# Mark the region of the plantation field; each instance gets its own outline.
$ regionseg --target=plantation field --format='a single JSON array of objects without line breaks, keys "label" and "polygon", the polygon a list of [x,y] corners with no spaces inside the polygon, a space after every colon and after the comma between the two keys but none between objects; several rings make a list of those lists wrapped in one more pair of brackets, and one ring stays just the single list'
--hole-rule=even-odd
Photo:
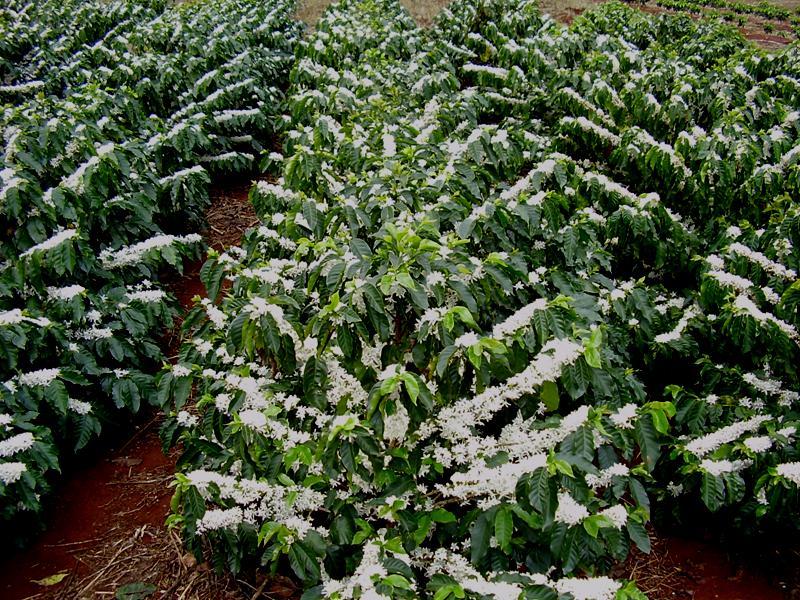
[{"label": "plantation field", "polygon": [[[781,48],[797,38],[800,3],[796,0],[775,0],[767,3],[751,0],[727,7],[717,3],[700,0],[686,2],[639,0],[630,4],[640,9],[655,13],[673,11],[689,11],[693,14],[725,19],[739,28],[746,37],[763,47],[771,49]],[[542,0],[538,4],[541,11],[551,15],[560,22],[568,23],[585,11],[602,3],[601,0]],[[400,3],[408,9],[412,17],[423,27],[430,26],[440,10],[449,3],[445,0],[434,0],[427,2],[405,0]],[[298,17],[313,26],[332,0],[304,0],[299,3]],[[767,5],[765,10],[763,6],[759,13],[759,5]]]},{"label": "plantation field", "polygon": [[722,1],[540,5],[526,0],[456,0],[450,4],[365,0],[293,3],[287,0],[230,0],[176,4],[155,0],[13,0],[0,10],[0,65],[3,138],[0,201],[0,524],[9,559],[0,566],[0,589],[9,597],[218,597],[629,600],[689,597],[779,598],[798,587],[795,534],[799,495],[800,305],[800,47],[793,40],[797,7]]},{"label": "plantation field", "polygon": [[[424,27],[430,27],[441,10],[450,3],[446,0],[432,0],[429,2],[417,0],[401,0],[402,6],[406,8],[419,26]],[[314,27],[328,7],[333,4],[332,0],[302,0],[298,3],[297,16],[311,27]]]}]

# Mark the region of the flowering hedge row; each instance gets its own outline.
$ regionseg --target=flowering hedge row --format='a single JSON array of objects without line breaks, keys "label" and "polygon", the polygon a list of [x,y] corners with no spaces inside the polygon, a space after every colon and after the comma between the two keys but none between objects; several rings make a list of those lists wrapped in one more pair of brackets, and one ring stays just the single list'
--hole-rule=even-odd
[{"label": "flowering hedge row", "polygon": [[201,274],[210,294],[190,313],[178,365],[163,374],[158,390],[175,408],[163,431],[166,444],[183,444],[171,519],[197,554],[210,550],[217,565],[237,571],[256,564],[292,573],[307,586],[305,598],[640,598],[635,586],[603,576],[634,545],[647,552],[651,498],[669,510],[676,496],[736,515],[790,522],[797,508],[798,260],[798,48],[765,56],[729,28],[679,17],[651,17],[613,3],[585,14],[567,28],[542,15],[527,0],[457,0],[428,33],[417,29],[396,1],[344,0],[330,9],[311,38],[299,45],[290,94],[291,121],[277,183],[256,185],[250,195],[262,221],[239,248],[211,255]]},{"label": "flowering hedge row", "polygon": [[156,18],[164,9],[166,3],[162,0],[145,0],[138,2],[109,2],[70,0],[58,3],[48,2],[33,3],[22,0],[9,0],[0,9],[0,31],[2,38],[0,45],[0,71],[4,85],[2,89],[4,95],[16,94],[22,96],[47,85],[49,90],[58,92],[56,69],[63,69],[90,46],[102,43],[113,36],[130,30],[138,24]]},{"label": "flowering hedge row", "polygon": [[156,398],[153,375],[164,360],[158,342],[175,317],[174,300],[157,282],[164,267],[181,269],[183,257],[199,253],[198,218],[207,202],[210,174],[251,168],[260,143],[274,131],[300,26],[292,20],[293,3],[278,1],[225,0],[214,4],[198,3],[166,9],[163,2],[77,2],[12,0],[4,6],[0,20],[0,59],[3,145],[0,178],[0,395],[0,522],[38,508],[50,474],[59,468],[58,453],[80,449],[99,433],[103,423]]}]

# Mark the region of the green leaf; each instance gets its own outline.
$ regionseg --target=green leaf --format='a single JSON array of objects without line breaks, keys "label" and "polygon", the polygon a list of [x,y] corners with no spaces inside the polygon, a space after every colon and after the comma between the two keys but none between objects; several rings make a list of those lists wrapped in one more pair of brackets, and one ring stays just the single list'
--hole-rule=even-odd
[{"label": "green leaf", "polygon": [[415,404],[420,392],[420,386],[414,375],[410,373],[405,373],[402,377],[407,392],[412,402]]},{"label": "green leaf", "polygon": [[598,328],[593,330],[591,335],[585,346],[584,353],[584,357],[588,365],[594,368],[601,368],[602,364],[600,349],[602,342],[602,329]]},{"label": "green leaf", "polygon": [[551,456],[548,460],[552,468],[553,472],[559,472],[571,478],[574,478],[574,473],[570,464],[566,461],[561,459],[555,458],[555,456]]},{"label": "green leaf", "polygon": [[549,381],[545,381],[542,385],[540,396],[541,399],[548,411],[553,412],[558,410],[560,401],[558,386],[555,382]]},{"label": "green leaf", "polygon": [[480,345],[476,344],[468,347],[466,353],[467,357],[477,370],[481,370],[480,369],[482,358],[482,350]]},{"label": "green leaf", "polygon": [[650,553],[651,548],[649,536],[644,525],[638,521],[629,517],[626,527],[630,537],[641,551],[647,554]]},{"label": "green leaf", "polygon": [[474,297],[467,287],[463,282],[451,278],[448,283],[451,288],[456,292],[462,302],[472,314],[479,314],[479,311],[477,303]]},{"label": "green leaf", "polygon": [[183,496],[184,504],[184,516],[188,519],[198,519],[202,517],[205,512],[205,502],[199,491],[194,487],[189,487],[185,492]]},{"label": "green leaf", "polygon": [[719,476],[704,471],[701,481],[701,497],[704,503],[712,512],[717,511],[723,505],[725,498],[725,487],[723,479]]},{"label": "green leaf", "polygon": [[69,395],[65,385],[62,381],[56,380],[47,387],[47,395],[54,406],[60,414],[66,414],[68,410]]},{"label": "green leaf", "polygon": [[586,532],[593,538],[597,538],[599,532],[600,526],[596,519],[598,515],[594,515],[583,519],[582,525]]},{"label": "green leaf", "polygon": [[727,473],[722,476],[725,484],[727,495],[727,502],[730,504],[734,504],[742,500],[746,491],[746,484],[740,474],[736,472],[730,472],[732,473]]},{"label": "green leaf", "polygon": [[319,564],[317,559],[306,545],[302,542],[296,542],[289,548],[289,562],[294,572],[302,581],[312,584],[319,581],[321,573]]},{"label": "green leaf", "polygon": [[393,574],[383,578],[382,583],[391,587],[396,588],[409,590],[411,587],[407,579],[401,575],[397,574]]},{"label": "green leaf", "polygon": [[327,404],[325,388],[325,382],[327,375],[327,368],[324,361],[315,357],[311,357],[306,363],[303,375],[303,385],[305,397],[311,405],[323,411]]},{"label": "green leaf", "polygon": [[601,368],[602,364],[600,352],[597,348],[589,346],[585,350],[584,356],[586,361],[588,365],[594,368]]},{"label": "green leaf", "polygon": [[491,537],[491,533],[489,518],[489,513],[482,513],[476,520],[471,531],[471,562],[476,565],[483,559],[488,551]]},{"label": "green leaf", "polygon": [[583,520],[582,524],[585,530],[591,537],[596,538],[598,537],[599,530],[602,528],[612,527],[614,525],[609,518],[603,515],[591,515]]},{"label": "green leaf", "polygon": [[447,368],[450,359],[458,348],[454,345],[449,345],[443,349],[439,356],[437,361],[436,372],[439,377],[443,377],[442,376]]},{"label": "green leaf", "polygon": [[627,582],[616,594],[615,600],[649,600],[646,595],[636,588],[636,584],[633,582]]},{"label": "green leaf", "polygon": [[302,211],[303,215],[307,222],[311,231],[316,235],[317,235],[321,225],[320,220],[320,214],[316,207],[316,203],[309,201],[303,204]]},{"label": "green leaf", "polygon": [[372,256],[372,251],[368,243],[362,239],[358,238],[353,238],[350,244],[353,253],[360,257],[364,258],[368,258]]},{"label": "green leaf", "polygon": [[440,523],[450,523],[456,521],[456,517],[450,512],[443,508],[438,508],[431,512],[430,516],[432,521]]},{"label": "green leaf", "polygon": [[143,600],[157,591],[157,587],[151,583],[139,582],[124,585],[117,589],[114,597],[118,600]]},{"label": "green leaf", "polygon": [[219,293],[225,273],[224,265],[218,263],[216,259],[209,259],[202,265],[200,272],[200,278],[207,291],[208,297],[212,302],[215,301]]},{"label": "green leaf", "polygon": [[465,598],[465,592],[461,586],[455,583],[452,584],[444,585],[437,590],[432,600],[449,600],[453,598],[461,599]]},{"label": "green leaf", "polygon": [[396,276],[396,280],[405,288],[410,291],[415,291],[417,287],[415,282],[411,276],[406,272],[399,272]]},{"label": "green leaf", "polygon": [[506,553],[510,553],[511,549],[511,541],[513,533],[513,516],[511,511],[508,507],[504,506],[497,511],[494,524],[495,528],[495,537],[501,549]]},{"label": "green leaf", "polygon": [[658,441],[655,428],[652,419],[652,415],[648,413],[643,415],[637,420],[635,428],[635,434],[648,469],[652,471],[660,457],[660,445]]},{"label": "green leaf", "polygon": [[538,468],[530,477],[530,487],[529,500],[535,509],[547,518],[553,513],[553,504],[556,490],[552,489],[550,476],[547,468]]},{"label": "green leaf", "polygon": [[336,261],[326,276],[326,286],[332,291],[338,288],[340,282],[345,269],[345,263],[342,261]]},{"label": "green leaf", "polygon": [[653,411],[649,414],[652,418],[654,427],[659,433],[663,434],[667,434],[669,430],[669,422],[664,412],[659,410],[657,411]]},{"label": "green leaf", "polygon": [[591,379],[591,370],[585,360],[579,360],[563,370],[561,378],[561,382],[569,395],[576,400],[580,398],[585,394]]}]

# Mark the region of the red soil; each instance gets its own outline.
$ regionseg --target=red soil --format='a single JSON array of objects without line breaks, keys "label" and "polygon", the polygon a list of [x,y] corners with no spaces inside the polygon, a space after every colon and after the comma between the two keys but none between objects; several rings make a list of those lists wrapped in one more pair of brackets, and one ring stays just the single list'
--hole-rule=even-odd
[{"label": "red soil", "polygon": [[695,600],[782,600],[783,595],[777,588],[770,585],[764,577],[757,573],[732,564],[719,547],[708,543],[678,538],[670,538],[667,543],[668,551],[680,570],[681,577],[686,583],[685,597]]},{"label": "red soil", "polygon": [[655,533],[653,541],[653,549],[650,556],[635,552],[623,566],[613,574],[618,577],[636,580],[639,587],[652,600],[782,600],[785,596],[785,587],[769,580],[762,572],[750,567],[752,560],[746,561],[747,567],[727,553],[743,554],[744,548],[726,548],[717,543],[681,537],[669,537]]},{"label": "red soil", "polygon": [[205,287],[200,280],[199,273],[205,261],[205,256],[203,258],[184,264],[184,274],[171,285],[171,292],[176,298],[181,307],[185,310],[191,309],[193,305],[193,298],[197,296],[206,297]]},{"label": "red soil", "polygon": [[[43,586],[34,582],[65,572],[69,574],[68,579],[79,579],[91,573],[89,566],[81,559],[81,555],[113,537],[135,539],[137,530],[148,525],[162,526],[168,512],[171,493],[168,483],[175,466],[174,458],[163,455],[157,433],[157,424],[154,420],[139,427],[133,437],[118,448],[72,472],[53,496],[54,502],[47,529],[31,547],[0,564],[0,597],[9,600],[31,597],[51,597],[62,585]],[[142,535],[136,543],[145,545],[153,541]]]}]

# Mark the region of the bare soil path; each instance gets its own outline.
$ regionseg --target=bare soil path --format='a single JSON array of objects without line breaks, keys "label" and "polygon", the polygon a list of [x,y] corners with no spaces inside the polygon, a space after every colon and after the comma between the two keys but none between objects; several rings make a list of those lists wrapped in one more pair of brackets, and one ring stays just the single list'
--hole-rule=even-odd
[{"label": "bare soil path", "polygon": [[616,577],[635,580],[639,588],[652,600],[797,600],[798,596],[792,596],[789,582],[769,578],[759,569],[751,565],[752,558],[742,558],[742,548],[723,547],[719,542],[662,534],[657,531],[652,536],[652,551],[648,556],[635,550],[626,562],[613,572]]},{"label": "bare soil path", "polygon": [[176,535],[165,528],[164,521],[169,511],[171,492],[169,485],[175,465],[175,455],[163,455],[158,434],[158,417],[153,417],[148,422],[139,424],[130,438],[87,465],[72,472],[56,494],[47,529],[34,545],[0,566],[0,597],[9,600],[26,598],[69,600],[81,598],[112,598],[122,586],[139,583],[148,584],[165,598],[239,598],[228,591],[237,589],[231,582],[198,568],[195,561],[185,554]]}]

